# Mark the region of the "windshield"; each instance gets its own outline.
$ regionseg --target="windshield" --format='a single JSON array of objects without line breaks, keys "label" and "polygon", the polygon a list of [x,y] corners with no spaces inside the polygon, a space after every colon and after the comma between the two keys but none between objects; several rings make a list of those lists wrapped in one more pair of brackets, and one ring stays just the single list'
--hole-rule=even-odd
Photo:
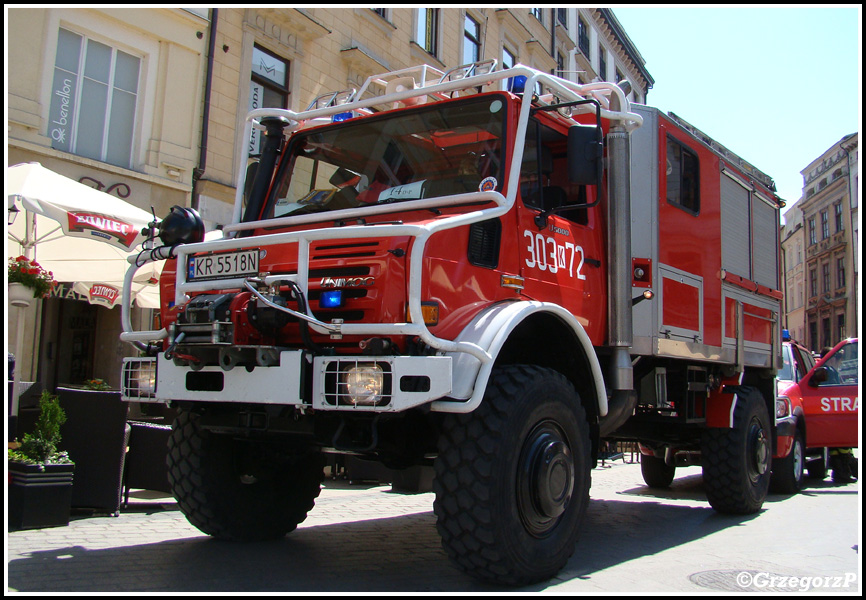
[{"label": "windshield", "polygon": [[278,184],[265,212],[266,219],[431,198],[476,191],[500,189],[502,181],[500,172],[506,111],[504,97],[495,94],[468,98],[464,101],[438,102],[420,108],[349,121],[332,127],[312,130],[295,135],[290,142],[278,174]]}]

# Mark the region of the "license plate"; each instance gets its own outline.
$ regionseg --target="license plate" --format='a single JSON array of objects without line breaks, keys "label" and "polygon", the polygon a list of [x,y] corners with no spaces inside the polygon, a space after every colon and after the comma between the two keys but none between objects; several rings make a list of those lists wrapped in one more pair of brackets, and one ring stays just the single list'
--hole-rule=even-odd
[{"label": "license plate", "polygon": [[239,251],[191,257],[189,261],[188,270],[188,281],[194,281],[224,279],[246,276],[257,275],[258,271],[259,249]]}]

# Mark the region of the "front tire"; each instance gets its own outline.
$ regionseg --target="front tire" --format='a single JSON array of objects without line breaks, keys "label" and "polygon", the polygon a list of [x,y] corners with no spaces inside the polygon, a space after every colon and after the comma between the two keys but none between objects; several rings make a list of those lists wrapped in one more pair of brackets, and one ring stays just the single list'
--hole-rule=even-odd
[{"label": "front tire", "polygon": [[482,404],[471,414],[445,416],[435,468],[434,490],[437,525],[445,551],[458,566],[474,577],[497,584],[522,585],[551,578],[563,567],[574,550],[581,523],[588,504],[590,479],[590,438],[586,414],[571,383],[557,371],[535,366],[507,366],[494,369]]},{"label": "front tire", "polygon": [[802,489],[803,485],[805,466],[805,444],[804,437],[801,431],[797,430],[794,437],[794,441],[788,456],[773,460],[771,483],[771,488],[775,493],[790,494],[796,494]]},{"label": "front tire", "polygon": [[769,490],[772,450],[771,433],[768,409],[760,392],[753,387],[741,387],[738,393],[734,413],[734,427],[730,429],[712,428],[705,431],[702,443],[702,462],[704,483],[710,505],[718,512],[730,514],[753,514],[760,510]]},{"label": "front tire", "polygon": [[207,534],[222,539],[236,541],[262,541],[282,538],[306,518],[320,492],[324,463],[323,454],[316,452],[296,453],[279,444],[236,439],[232,435],[215,434],[199,427],[199,414],[182,410],[175,421],[168,444],[168,477],[171,488],[180,508],[191,524]]}]

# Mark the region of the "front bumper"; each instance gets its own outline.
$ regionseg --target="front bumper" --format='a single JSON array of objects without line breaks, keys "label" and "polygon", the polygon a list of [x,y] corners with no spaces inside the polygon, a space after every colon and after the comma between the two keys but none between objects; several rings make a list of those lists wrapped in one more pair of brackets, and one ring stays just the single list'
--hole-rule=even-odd
[{"label": "front bumper", "polygon": [[776,423],[776,443],[775,452],[773,458],[783,458],[787,457],[791,450],[793,444],[797,426],[797,420],[795,416],[790,415],[783,418],[777,418]]},{"label": "front bumper", "polygon": [[[129,358],[124,361],[122,395],[125,400],[166,403],[176,401],[277,405],[305,407],[317,410],[382,412],[399,412],[449,396],[452,388],[452,358],[445,356],[369,356],[357,357],[339,356],[319,357],[300,350],[280,351],[278,365],[248,368],[239,366],[227,370],[217,366],[206,366],[196,369],[176,364],[162,354],[155,358]],[[341,391],[338,375],[348,367],[372,363],[379,365],[387,375],[381,399],[376,405],[352,404]],[[311,378],[311,385],[304,384]]]}]

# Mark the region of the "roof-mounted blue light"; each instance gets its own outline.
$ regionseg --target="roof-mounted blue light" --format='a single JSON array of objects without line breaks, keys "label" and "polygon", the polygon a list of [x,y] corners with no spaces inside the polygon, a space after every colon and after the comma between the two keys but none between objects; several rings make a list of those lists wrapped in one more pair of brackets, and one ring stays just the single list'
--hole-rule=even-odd
[{"label": "roof-mounted blue light", "polygon": [[519,76],[515,76],[508,79],[508,90],[517,95],[524,94],[527,77],[521,75]]},{"label": "roof-mounted blue light", "polygon": [[340,113],[333,115],[332,122],[335,123],[346,121],[352,119],[354,115],[352,111]]}]

